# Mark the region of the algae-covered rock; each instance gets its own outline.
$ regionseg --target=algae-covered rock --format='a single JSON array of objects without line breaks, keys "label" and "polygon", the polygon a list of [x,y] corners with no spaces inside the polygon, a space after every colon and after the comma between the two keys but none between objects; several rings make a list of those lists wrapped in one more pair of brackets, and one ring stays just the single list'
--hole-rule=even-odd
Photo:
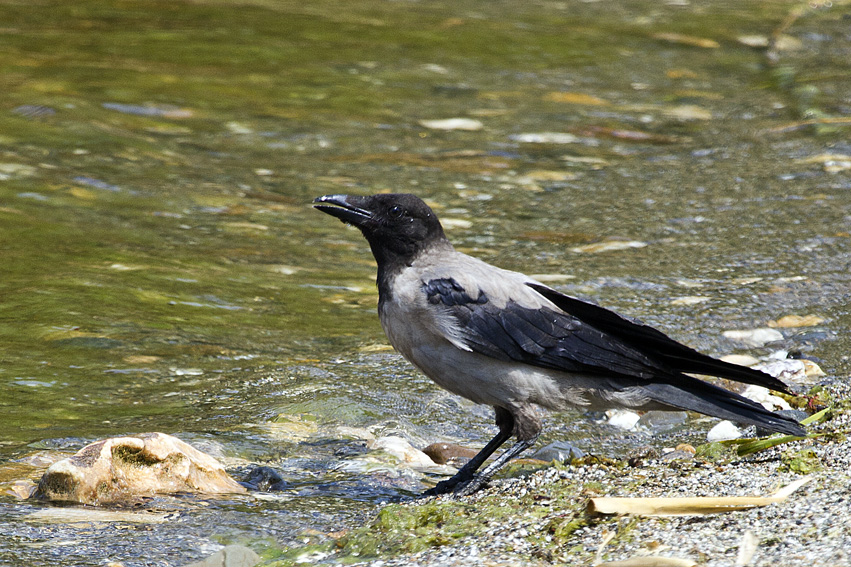
[{"label": "algae-covered rock", "polygon": [[136,436],[105,439],[86,446],[73,456],[50,465],[41,479],[32,497],[54,501],[68,501],[91,505],[128,503],[145,496],[184,492],[210,494],[243,493],[247,490],[230,477],[218,461],[175,437],[160,433],[147,433]]}]

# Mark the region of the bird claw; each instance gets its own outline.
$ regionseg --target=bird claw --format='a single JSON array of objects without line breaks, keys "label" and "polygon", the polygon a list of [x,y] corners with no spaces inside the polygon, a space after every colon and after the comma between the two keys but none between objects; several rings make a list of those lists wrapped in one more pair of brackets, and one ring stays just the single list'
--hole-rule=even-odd
[{"label": "bird claw", "polygon": [[478,491],[486,485],[489,479],[480,475],[475,475],[470,480],[458,485],[453,492],[453,496],[468,496]]},{"label": "bird claw", "polygon": [[434,487],[424,492],[422,496],[426,497],[450,494],[454,497],[467,496],[472,494],[478,491],[487,483],[488,479],[477,474],[467,478],[462,478],[452,477],[446,480],[440,482]]}]

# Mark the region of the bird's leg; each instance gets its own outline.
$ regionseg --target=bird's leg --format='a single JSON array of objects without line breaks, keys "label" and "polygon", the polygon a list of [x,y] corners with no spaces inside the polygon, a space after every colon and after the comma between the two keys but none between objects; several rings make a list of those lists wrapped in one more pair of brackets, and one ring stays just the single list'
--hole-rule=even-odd
[{"label": "bird's leg", "polygon": [[511,460],[535,443],[541,431],[541,424],[530,405],[516,405],[510,411],[502,408],[496,408],[496,420],[501,432],[510,428],[512,433],[517,437],[517,442],[498,457],[483,470],[474,474],[470,480],[460,484],[453,489],[454,494],[462,496],[474,493],[487,483],[491,477]]},{"label": "bird's leg", "polygon": [[[514,419],[509,411],[496,407],[496,422],[500,432],[490,440],[482,450],[471,459],[454,475],[450,478],[440,482],[434,487],[424,492],[423,496],[433,496],[455,491],[459,485],[464,485],[474,479],[476,472],[483,463],[502,445],[513,435]],[[486,468],[491,469],[492,465]]]},{"label": "bird's leg", "polygon": [[479,490],[490,478],[510,461],[535,443],[536,438],[525,440],[519,440],[480,472],[476,474],[467,482],[456,488],[454,492],[457,495],[463,496],[471,494]]}]

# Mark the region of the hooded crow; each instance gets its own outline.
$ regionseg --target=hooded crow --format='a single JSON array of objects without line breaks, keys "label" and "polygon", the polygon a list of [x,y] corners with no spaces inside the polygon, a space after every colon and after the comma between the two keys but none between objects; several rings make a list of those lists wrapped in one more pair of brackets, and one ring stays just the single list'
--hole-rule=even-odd
[{"label": "hooded crow", "polygon": [[[807,433],[795,420],[773,413],[747,398],[696,378],[689,374],[709,375],[789,393],[785,383],[760,371],[717,360],[679,343],[651,327],[598,306],[561,293],[520,273],[501,269],[453,249],[433,211],[418,197],[408,194],[381,194],[371,196],[325,195],[314,200],[317,209],[359,229],[368,242],[377,263],[378,311],[381,324],[392,346],[438,385],[469,400],[494,407],[498,434],[452,478],[441,482],[425,494],[469,494],[481,488],[495,472],[534,443],[543,429],[534,406],[557,410],[574,407],[593,411],[621,407],[637,410],[689,410],[800,437]],[[513,435],[517,442],[479,472],[485,461]]]}]

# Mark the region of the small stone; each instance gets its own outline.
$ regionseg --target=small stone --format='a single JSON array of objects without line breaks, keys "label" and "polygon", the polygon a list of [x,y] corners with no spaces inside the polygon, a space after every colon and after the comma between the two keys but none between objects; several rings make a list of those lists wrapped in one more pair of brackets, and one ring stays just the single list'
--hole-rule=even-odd
[{"label": "small stone", "polygon": [[688,416],[686,412],[680,411],[660,411],[655,410],[646,412],[638,421],[637,425],[642,426],[654,431],[665,431],[670,430],[686,422]]},{"label": "small stone", "polygon": [[641,248],[647,246],[646,242],[626,240],[607,240],[601,242],[589,244],[572,248],[571,251],[577,253],[597,253],[613,251],[618,251],[636,248]]},{"label": "small stone", "polygon": [[723,420],[717,424],[707,432],[707,441],[711,443],[714,442],[731,440],[740,438],[742,436],[742,432],[736,425],[729,421]]},{"label": "small stone", "polygon": [[665,116],[682,122],[700,120],[710,120],[713,118],[711,111],[695,105],[683,105],[669,108],[664,111]]},{"label": "small stone", "polygon": [[18,106],[12,109],[12,113],[29,118],[41,118],[49,116],[53,116],[57,112],[52,108],[47,106],[35,104],[27,104]]},{"label": "small stone", "polygon": [[282,491],[287,489],[290,485],[281,475],[277,470],[267,466],[260,466],[251,470],[245,480],[239,483],[250,490],[266,492],[273,491]]},{"label": "small stone", "polygon": [[3,174],[9,177],[29,177],[35,175],[38,170],[34,167],[26,164],[14,163],[0,163],[0,174]]},{"label": "small stone", "polygon": [[249,548],[241,545],[229,545],[214,554],[200,561],[185,565],[185,567],[252,567],[260,562],[261,559],[259,555]]},{"label": "small stone", "polygon": [[660,459],[665,461],[678,460],[692,460],[694,457],[694,453],[692,452],[678,450],[674,449],[675,450],[666,451],[662,453]]},{"label": "small stone", "polygon": [[156,105],[143,105],[116,103],[102,103],[102,107],[111,110],[127,114],[152,117],[159,117],[175,119],[181,119],[190,118],[195,114],[192,110],[184,108],[180,108],[168,105],[154,106]]},{"label": "small stone", "polygon": [[781,332],[774,329],[768,328],[756,328],[758,329],[736,330],[725,331],[721,334],[725,337],[752,347],[760,347],[772,342],[780,341],[784,338]]},{"label": "small stone", "polygon": [[508,136],[513,141],[523,143],[548,144],[565,144],[576,143],[580,139],[571,133],[549,132],[541,132],[539,133],[525,133]]},{"label": "small stone", "polygon": [[704,296],[682,296],[684,297],[679,297],[672,300],[670,304],[681,306],[679,305],[687,306],[694,305],[709,301],[711,298]]},{"label": "small stone", "polygon": [[640,415],[635,412],[627,410],[618,409],[614,410],[610,410],[606,412],[607,420],[607,424],[627,430],[634,430],[640,419]]},{"label": "small stone", "polygon": [[555,441],[545,446],[531,454],[529,458],[550,462],[555,461],[564,463],[585,456],[585,452],[568,441]]},{"label": "small stone", "polygon": [[443,227],[448,230],[457,229],[455,228],[466,229],[470,228],[474,225],[471,221],[464,219],[450,218],[446,218],[441,220]]},{"label": "small stone", "polygon": [[775,321],[770,321],[766,324],[771,328],[793,328],[815,326],[824,322],[824,319],[815,315],[807,315],[803,316],[793,315],[787,315]]},{"label": "small stone", "polygon": [[244,135],[253,134],[254,130],[250,127],[242,123],[234,121],[232,121],[225,124],[225,128],[230,132],[234,134]]},{"label": "small stone", "polygon": [[561,103],[582,105],[601,106],[610,104],[608,101],[595,96],[584,93],[558,91],[560,92],[551,92],[544,95],[543,99],[547,101]]},{"label": "small stone", "polygon": [[652,35],[653,39],[661,40],[670,43],[710,49],[716,49],[720,47],[720,45],[717,41],[707,38],[687,35],[675,32],[659,32]]},{"label": "small stone", "polygon": [[477,454],[477,450],[455,444],[447,443],[433,443],[422,450],[423,452],[430,457],[433,462],[440,465],[447,464],[454,466],[457,463],[467,461]]},{"label": "small stone", "polygon": [[769,37],[765,35],[755,35],[741,35],[736,38],[738,42],[749,47],[760,48],[764,48],[769,46]]},{"label": "small stone", "polygon": [[649,460],[658,459],[660,455],[658,450],[652,446],[647,445],[634,448],[627,456],[627,461],[629,465],[634,467],[641,466],[644,461]]},{"label": "small stone", "polygon": [[431,129],[449,131],[453,130],[472,131],[482,130],[484,124],[478,120],[466,118],[451,118],[449,119],[427,120],[422,120],[418,122],[421,126]]},{"label": "small stone", "polygon": [[767,409],[773,411],[778,409],[787,410],[791,408],[785,400],[777,396],[771,394],[767,388],[750,384],[741,394],[743,396],[760,404]]},{"label": "small stone", "polygon": [[815,363],[811,361],[803,359],[781,359],[755,365],[754,368],[762,371],[774,377],[786,382],[803,383],[813,383],[813,379],[825,375],[819,366]]},{"label": "small stone", "polygon": [[406,439],[396,436],[388,436],[376,439],[368,444],[369,449],[376,451],[380,450],[397,458],[406,465],[413,467],[431,467],[436,463],[425,453],[415,448]]}]

